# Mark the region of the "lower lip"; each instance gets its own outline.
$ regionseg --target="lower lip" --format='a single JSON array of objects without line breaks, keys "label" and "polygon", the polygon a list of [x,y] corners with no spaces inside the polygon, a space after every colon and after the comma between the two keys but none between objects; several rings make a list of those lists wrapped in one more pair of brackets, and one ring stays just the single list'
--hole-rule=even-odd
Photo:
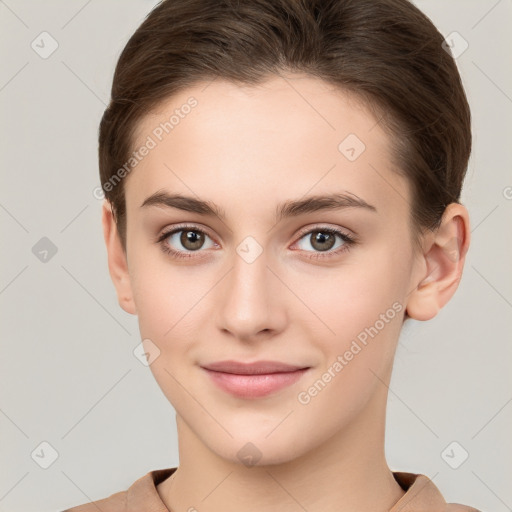
[{"label": "lower lip", "polygon": [[205,370],[216,385],[224,391],[241,398],[257,398],[269,395],[281,389],[291,385],[300,379],[308,369],[308,368],[290,372],[286,372],[267,374],[258,374],[246,375],[225,373],[206,369]]}]

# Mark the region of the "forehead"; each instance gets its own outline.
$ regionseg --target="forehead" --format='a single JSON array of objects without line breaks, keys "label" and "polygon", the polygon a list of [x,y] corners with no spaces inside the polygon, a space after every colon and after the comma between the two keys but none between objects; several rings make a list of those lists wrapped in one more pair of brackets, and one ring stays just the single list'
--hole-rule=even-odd
[{"label": "forehead", "polygon": [[[358,195],[371,204],[379,204],[385,209],[396,209],[408,194],[406,182],[392,169],[389,138],[376,119],[357,97],[315,78],[302,75],[289,75],[285,77],[274,77],[257,86],[241,86],[219,79],[198,84],[170,97],[138,123],[134,147],[136,151],[146,144],[152,147],[129,174],[126,185],[127,205],[140,206],[146,197],[161,189],[200,197],[221,204],[228,214],[243,211],[252,200],[262,212],[267,204],[269,209],[284,199],[300,197],[308,193],[316,194],[346,190]],[[402,215],[408,208],[402,204]]]}]

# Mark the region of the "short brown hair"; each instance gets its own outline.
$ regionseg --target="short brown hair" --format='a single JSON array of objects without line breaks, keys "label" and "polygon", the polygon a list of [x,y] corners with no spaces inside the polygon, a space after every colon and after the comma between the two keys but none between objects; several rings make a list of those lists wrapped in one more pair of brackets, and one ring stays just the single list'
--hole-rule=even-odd
[{"label": "short brown hair", "polygon": [[398,171],[410,180],[412,193],[411,224],[415,229],[414,240],[421,229],[437,229],[447,204],[459,201],[471,149],[471,117],[468,103],[454,58],[442,46],[444,39],[428,17],[407,0],[163,0],[151,11],[123,49],[115,69],[110,102],[101,120],[99,134],[99,172],[106,199],[111,203],[123,246],[126,251],[126,209],[123,179],[117,186],[105,187],[120,168],[126,165],[135,142],[133,138],[139,122],[152,109],[171,95],[200,82],[218,77],[240,84],[257,85],[273,74],[285,71],[305,73],[356,94],[381,120],[391,136],[393,159]]}]

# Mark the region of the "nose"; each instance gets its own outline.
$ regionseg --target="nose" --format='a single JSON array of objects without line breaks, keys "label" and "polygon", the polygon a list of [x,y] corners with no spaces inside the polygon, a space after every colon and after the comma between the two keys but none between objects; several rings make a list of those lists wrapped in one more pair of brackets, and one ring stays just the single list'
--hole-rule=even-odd
[{"label": "nose", "polygon": [[217,316],[218,328],[224,332],[230,333],[234,338],[244,341],[255,341],[259,339],[272,337],[284,329],[287,321],[285,288],[280,280],[276,276],[274,271],[268,267],[272,264],[267,257],[267,253],[264,251],[253,260],[245,257],[243,252],[233,254],[232,267],[223,281],[223,285],[217,288]]}]

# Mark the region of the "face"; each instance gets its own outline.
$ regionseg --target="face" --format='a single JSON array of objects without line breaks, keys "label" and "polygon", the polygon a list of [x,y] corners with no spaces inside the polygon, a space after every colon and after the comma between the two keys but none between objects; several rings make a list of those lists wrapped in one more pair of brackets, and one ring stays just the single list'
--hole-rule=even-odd
[{"label": "face", "polygon": [[[169,99],[138,125],[136,148],[150,148],[126,179],[127,231],[127,262],[133,307],[125,309],[138,315],[140,330],[148,351],[157,356],[149,367],[182,423],[210,450],[228,460],[239,461],[244,449],[256,451],[261,464],[285,462],[308,452],[354,424],[387,381],[410,290],[414,287],[415,258],[410,227],[410,192],[408,183],[392,169],[388,137],[374,118],[354,98],[314,78],[291,74],[288,79],[274,77],[258,87],[240,87],[220,80],[190,88]],[[262,377],[210,371],[204,368],[220,361],[254,362],[274,361],[302,369]],[[193,200],[165,198],[180,195]]]}]

